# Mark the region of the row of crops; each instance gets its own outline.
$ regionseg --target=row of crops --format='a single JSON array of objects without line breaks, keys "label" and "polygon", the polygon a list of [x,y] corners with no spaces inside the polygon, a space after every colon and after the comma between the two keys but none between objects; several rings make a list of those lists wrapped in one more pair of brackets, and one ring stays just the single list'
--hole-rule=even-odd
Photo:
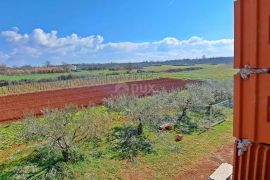
[{"label": "row of crops", "polygon": [[108,84],[115,83],[119,83],[133,81],[144,80],[153,79],[157,76],[151,73],[133,73],[131,74],[109,75],[99,75],[86,77],[84,78],[67,80],[63,80],[52,82],[38,82],[23,84],[0,87],[0,96],[12,95],[26,93],[41,91],[55,90],[59,89],[72,88],[90,86]]}]

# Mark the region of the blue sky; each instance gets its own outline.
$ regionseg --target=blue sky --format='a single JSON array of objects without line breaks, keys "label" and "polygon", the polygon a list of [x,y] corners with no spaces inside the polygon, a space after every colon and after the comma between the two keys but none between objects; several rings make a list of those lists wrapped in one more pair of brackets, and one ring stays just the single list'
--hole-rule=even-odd
[{"label": "blue sky", "polygon": [[30,0],[19,1],[17,0],[2,0],[0,6],[0,63],[12,65],[19,65],[28,64],[39,65],[48,59],[57,65],[63,61],[70,63],[79,63],[83,62],[87,63],[108,62],[128,62],[150,60],[161,60],[183,58],[191,58],[200,57],[204,54],[209,57],[216,56],[232,56],[233,52],[233,0],[181,0],[48,0],[44,1]]}]

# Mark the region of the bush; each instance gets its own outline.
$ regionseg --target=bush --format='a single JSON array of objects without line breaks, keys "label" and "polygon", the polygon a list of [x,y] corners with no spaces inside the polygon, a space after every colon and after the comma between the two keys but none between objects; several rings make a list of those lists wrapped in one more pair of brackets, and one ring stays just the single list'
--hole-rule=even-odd
[{"label": "bush", "polygon": [[21,167],[18,169],[17,170],[13,176],[12,179],[19,180],[33,179],[50,180],[61,180],[74,179],[75,177],[71,171],[67,170],[63,163],[59,163],[55,165],[44,171],[40,171],[40,169],[36,166],[32,164]]},{"label": "bush", "polygon": [[178,133],[189,134],[193,132],[199,128],[198,123],[197,123],[189,118],[190,117],[181,118],[181,119],[180,121],[178,116],[176,116],[175,124],[174,128],[177,129],[175,130],[180,132]]},{"label": "bush", "polygon": [[106,131],[107,118],[106,114],[101,115],[93,110],[91,111],[87,109],[82,110],[83,112],[77,114],[78,107],[70,105],[61,110],[53,109],[55,110],[44,110],[44,121],[39,121],[35,118],[33,116],[27,119],[23,133],[26,140],[37,140],[42,141],[41,147],[49,147],[53,151],[60,151],[62,155],[63,160],[66,162],[70,161],[75,162],[78,158],[79,155],[76,154],[76,149],[80,146],[85,142],[94,141],[99,138],[102,132]]},{"label": "bush", "polygon": [[112,144],[111,150],[115,153],[116,153],[116,157],[120,158],[121,159],[127,159],[132,162],[135,161],[139,153],[150,153],[154,152],[153,148],[149,140],[144,135],[139,133],[137,127],[129,126],[125,126],[123,127],[117,127],[113,129],[108,139]]},{"label": "bush", "polygon": [[214,106],[213,109],[211,117],[213,122],[215,122],[223,120],[226,118],[225,108],[221,106]]},{"label": "bush", "polygon": [[138,97],[135,96],[121,95],[113,99],[104,99],[104,104],[109,110],[117,112],[121,112],[125,114],[126,116],[129,113],[131,106],[133,109],[134,103],[137,99],[138,101]]},{"label": "bush", "polygon": [[166,112],[172,108],[169,105],[169,101],[171,101],[170,93],[164,92],[162,91],[150,97],[140,98],[133,96],[129,96],[123,95],[118,97],[114,100],[110,99],[106,99],[105,101],[105,105],[112,111],[120,112],[121,113],[129,118],[129,120],[138,121],[142,127],[141,126],[142,129],[146,126],[151,129],[157,131],[161,123],[168,120],[168,118]]},{"label": "bush", "polygon": [[20,167],[16,167],[16,169],[13,174],[12,179],[42,179],[47,180],[54,179],[58,180],[67,179],[74,179],[74,175],[73,174],[65,165],[61,160],[61,154],[60,154],[56,151],[51,151],[51,149],[42,147],[37,149],[25,160],[25,162]]},{"label": "bush", "polygon": [[195,84],[190,84],[185,87],[185,89],[176,90],[172,92],[168,92],[162,91],[150,97],[141,98],[129,96],[121,96],[113,100],[108,98],[105,102],[106,106],[112,111],[120,112],[128,117],[128,119],[138,121],[142,125],[142,129],[145,127],[157,131],[159,126],[164,123],[171,122],[175,122],[175,127],[183,133],[190,133],[201,127],[203,127],[211,121],[217,120],[223,117],[223,113],[218,113],[218,110],[213,111],[213,105],[221,101],[227,100],[227,98],[231,98],[231,89],[230,82],[223,82],[223,84],[216,82],[208,81],[210,82],[203,82]]}]

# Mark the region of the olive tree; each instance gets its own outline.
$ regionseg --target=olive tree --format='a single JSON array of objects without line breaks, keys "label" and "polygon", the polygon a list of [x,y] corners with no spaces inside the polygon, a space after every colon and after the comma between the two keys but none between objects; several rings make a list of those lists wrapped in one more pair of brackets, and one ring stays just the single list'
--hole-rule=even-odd
[{"label": "olive tree", "polygon": [[187,114],[188,110],[192,111],[196,111],[200,110],[204,107],[214,102],[214,96],[212,92],[211,94],[211,90],[210,87],[204,84],[190,84],[186,86],[186,89],[180,91],[174,92],[176,93],[174,96],[175,98],[173,103],[172,104],[180,113],[177,120],[180,121],[185,120],[183,119],[187,118]]},{"label": "olive tree", "polygon": [[96,138],[106,129],[105,126],[108,120],[106,114],[101,115],[87,109],[83,109],[82,111],[78,112],[78,107],[69,105],[62,109],[48,109],[44,111],[44,116],[43,120],[38,120],[33,116],[27,118],[23,134],[27,140],[33,140],[38,139],[44,142],[40,145],[47,147],[58,150],[60,151],[65,162],[74,161],[74,157],[72,157],[73,150],[79,145],[87,141],[90,141]]},{"label": "olive tree", "polygon": [[225,100],[229,100],[232,99],[233,95],[233,81],[231,80],[225,80],[223,81],[209,81],[208,80],[207,85],[210,86],[211,90],[214,95],[215,101],[217,103]]}]

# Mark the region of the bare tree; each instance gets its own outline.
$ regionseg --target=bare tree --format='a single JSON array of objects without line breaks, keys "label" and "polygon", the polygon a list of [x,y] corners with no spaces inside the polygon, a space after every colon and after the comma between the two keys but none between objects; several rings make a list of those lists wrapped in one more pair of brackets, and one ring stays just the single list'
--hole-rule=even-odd
[{"label": "bare tree", "polygon": [[48,60],[43,63],[45,67],[50,67],[51,66],[51,62]]}]

